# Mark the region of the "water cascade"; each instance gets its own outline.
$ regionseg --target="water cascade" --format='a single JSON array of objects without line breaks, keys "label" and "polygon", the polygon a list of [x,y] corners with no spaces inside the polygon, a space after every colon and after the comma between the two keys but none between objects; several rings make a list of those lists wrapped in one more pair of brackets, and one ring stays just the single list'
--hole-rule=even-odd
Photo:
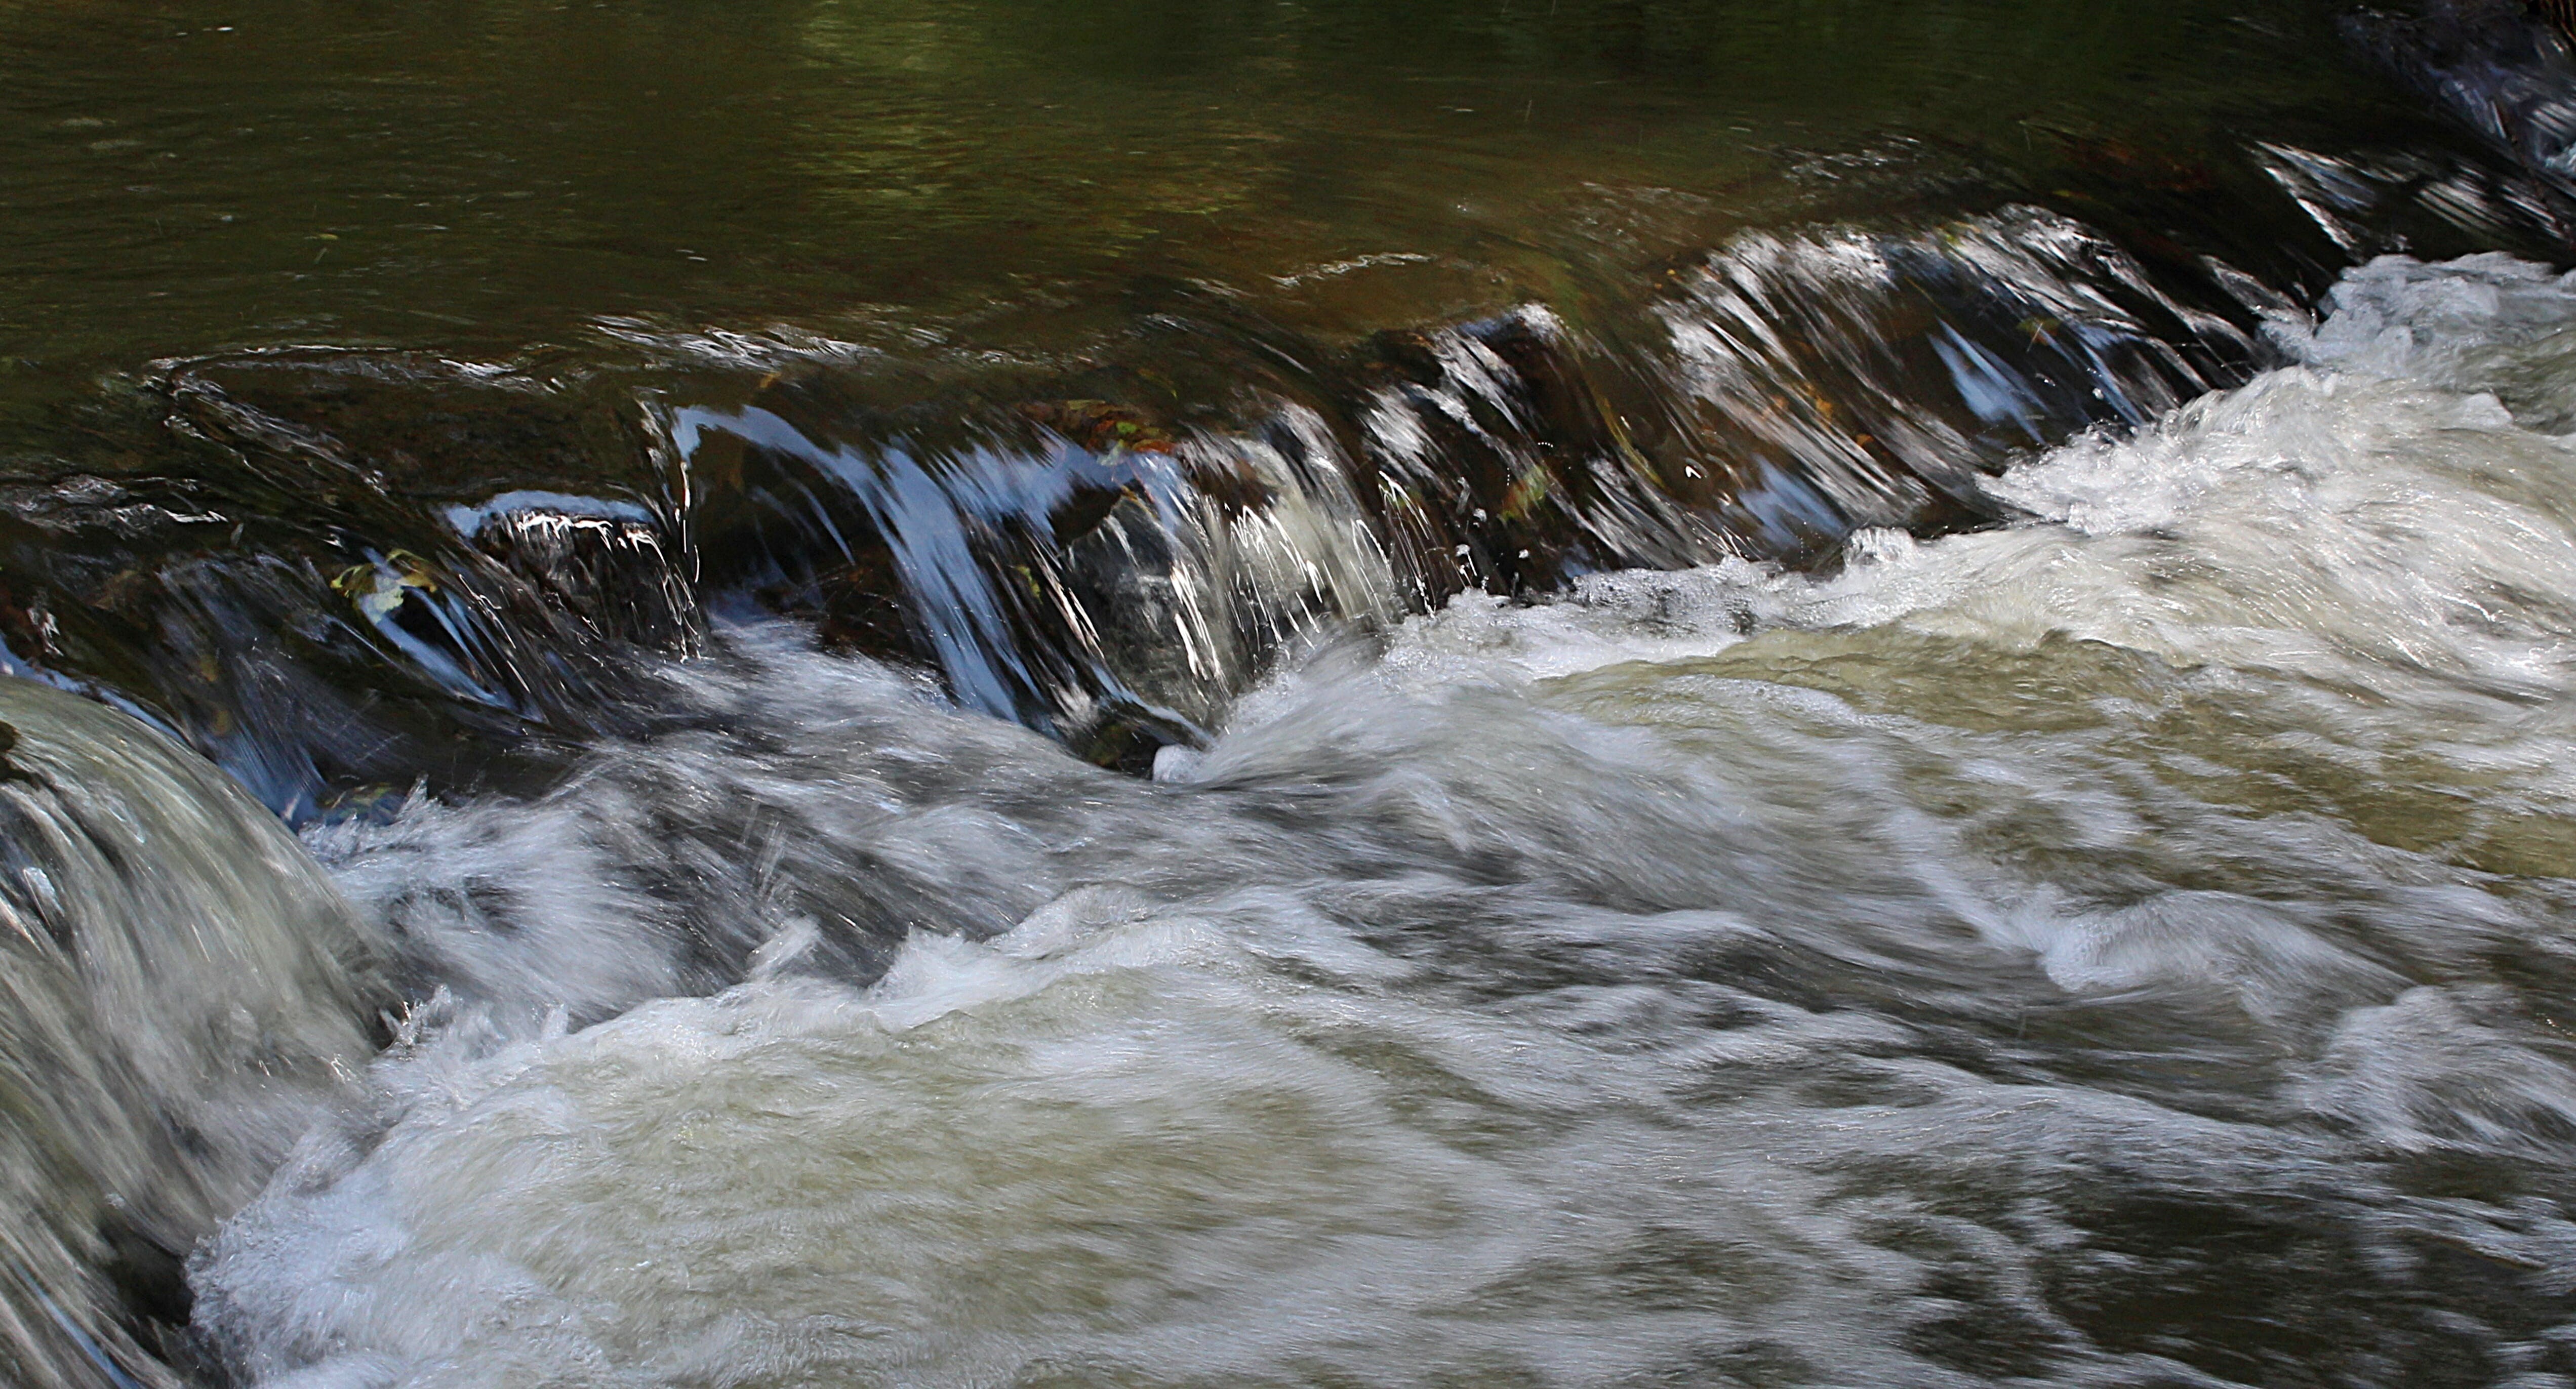
[{"label": "water cascade", "polygon": [[1392,629],[1381,652],[1331,648],[1261,686],[1208,748],[1147,782],[1083,766],[1033,734],[949,706],[930,686],[757,627],[668,678],[691,726],[602,748],[544,799],[418,808],[316,838],[347,884],[457,986],[374,1071],[380,1131],[309,1152],[212,1243],[196,1272],[200,1325],[259,1383],[726,1382],[1609,1382],[1644,1373],[1776,1382],[2223,1382],[2299,1367],[2392,1380],[2454,1364],[2556,1366],[2576,1230],[2561,1211],[2576,1059],[2559,1027],[2571,994],[2562,642],[2576,616],[2576,500],[2552,363],[2576,321],[2576,286],[2495,258],[2447,267],[2388,261],[2346,280],[2290,365],[2160,416],[2132,438],[2087,437],[1988,481],[2019,522],[1930,541],[1866,530],[1826,575],[1737,558],[1683,573],[1605,573],[1531,607],[1470,595]]},{"label": "water cascade", "polygon": [[130,716],[25,680],[0,680],[0,714],[10,737],[0,783],[7,863],[0,871],[0,1104],[0,1188],[0,1370],[31,1387],[178,1382],[155,1359],[181,1344],[136,1345],[137,1332],[174,1332],[188,1314],[181,1265],[199,1239],[251,1195],[302,1134],[341,1110],[364,1107],[357,1081],[369,1055],[368,1008],[392,1003],[375,976],[372,937],[309,855],[236,783]]},{"label": "water cascade", "polygon": [[1216,6],[1085,0],[669,0],[596,12],[493,0],[445,28],[264,0],[203,20],[0,1],[1,167],[0,658],[0,1378],[46,1389],[467,1389],[471,1386],[2576,1385],[2576,762],[2575,49],[2518,2],[2435,0],[2382,14],[2304,0],[2069,6],[2017,0]]}]

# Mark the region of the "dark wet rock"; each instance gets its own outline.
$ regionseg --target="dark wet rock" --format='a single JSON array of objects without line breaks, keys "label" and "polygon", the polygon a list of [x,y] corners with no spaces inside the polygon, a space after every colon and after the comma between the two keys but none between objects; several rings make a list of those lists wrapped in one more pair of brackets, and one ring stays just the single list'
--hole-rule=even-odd
[{"label": "dark wet rock", "polygon": [[703,644],[704,625],[685,555],[671,528],[635,504],[605,503],[554,494],[507,493],[478,507],[454,507],[449,514],[467,540],[602,643],[631,646],[677,656],[692,654]]},{"label": "dark wet rock", "polygon": [[[634,409],[617,385],[542,361],[499,364],[462,363],[418,353],[328,349],[303,349],[156,363],[153,384],[169,400],[177,419],[210,435],[247,446],[254,454],[301,457],[398,496],[466,503],[496,494],[582,478],[586,488],[652,492],[662,486],[637,430]],[[323,480],[299,471],[289,480],[306,487]]]},{"label": "dark wet rock", "polygon": [[531,726],[578,730],[602,704],[611,670],[588,639],[521,581],[434,526],[389,507],[321,520],[230,496],[203,483],[176,485],[142,474],[114,482],[77,474],[53,486],[15,485],[0,498],[0,632],[12,670],[44,670],[119,691],[241,778],[275,808],[300,820],[346,785],[430,776],[443,780],[489,758],[494,741],[524,749]]},{"label": "dark wet rock", "polygon": [[1580,345],[1553,315],[1532,309],[1436,333],[1378,334],[1362,376],[1371,386],[1361,423],[1362,451],[1395,563],[1417,602],[1432,607],[1463,589],[1530,594],[1553,591],[1581,572],[1628,566],[1678,567],[1744,552],[1744,545],[1705,513],[1676,503],[1614,409],[1602,399]]},{"label": "dark wet rock", "polygon": [[1194,610],[1212,577],[1194,573],[1150,501],[1127,491],[1100,522],[1064,549],[1060,567],[1062,586],[1085,626],[1103,669],[1116,675],[1121,688],[1099,692],[1135,720],[1140,717],[1159,725],[1165,741],[1204,742],[1221,720],[1223,703],[1247,672],[1247,657],[1230,626],[1203,622]]},{"label": "dark wet rock", "polygon": [[[904,590],[890,549],[881,542],[855,545],[849,562],[820,576],[813,587],[815,602],[810,614],[816,624],[817,638],[828,648],[920,665],[928,660],[908,615]],[[793,612],[793,598],[781,589],[762,593],[763,602],[773,611]]]},{"label": "dark wet rock", "polygon": [[1171,430],[1146,411],[1133,406],[1102,400],[1077,399],[1058,402],[1030,402],[1019,407],[1022,414],[1037,424],[1096,454],[1122,448],[1139,452],[1171,453],[1176,445]]},{"label": "dark wet rock", "polygon": [[17,747],[20,740],[20,734],[14,725],[0,721],[0,782],[17,781],[32,784],[40,784],[35,773],[11,760],[10,755]]}]

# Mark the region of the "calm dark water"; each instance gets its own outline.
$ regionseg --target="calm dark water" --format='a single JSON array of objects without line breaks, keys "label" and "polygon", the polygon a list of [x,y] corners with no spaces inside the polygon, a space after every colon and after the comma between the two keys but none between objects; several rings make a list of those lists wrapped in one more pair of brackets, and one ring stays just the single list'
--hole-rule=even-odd
[{"label": "calm dark water", "polygon": [[2575,950],[2576,426],[2576,57],[2501,1],[2370,14],[2327,2],[890,0],[149,6],[0,0],[0,671],[0,1116],[0,1378],[33,1386],[934,1385],[2576,1385]]},{"label": "calm dark water", "polygon": [[1344,331],[1415,325],[1539,298],[1580,302],[1745,226],[1892,203],[2238,172],[2248,139],[2421,140],[2428,121],[2338,41],[2328,5],[1918,3],[1106,4],[758,3],[720,5],[227,5],[212,9],[13,4],[8,11],[0,343],[20,391],[166,356],[286,344],[384,345],[486,354],[581,340],[599,318],[637,315],[678,328],[794,326],[879,345],[953,333],[1000,349],[1057,348],[1102,328],[1140,279],[1198,278],[1251,297],[1286,320]]}]

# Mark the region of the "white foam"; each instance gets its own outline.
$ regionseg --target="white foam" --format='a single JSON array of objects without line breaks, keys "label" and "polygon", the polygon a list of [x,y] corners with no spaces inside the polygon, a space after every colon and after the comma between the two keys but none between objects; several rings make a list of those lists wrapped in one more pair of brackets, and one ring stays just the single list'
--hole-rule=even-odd
[{"label": "white foam", "polygon": [[[1248,700],[1215,746],[1140,783],[1079,767],[1030,737],[944,712],[868,668],[766,646],[697,675],[710,726],[602,755],[576,786],[539,805],[441,810],[339,846],[342,872],[370,902],[483,876],[502,919],[426,932],[419,957],[460,984],[376,1070],[377,1126],[318,1136],[199,1263],[202,1318],[254,1382],[304,1385],[1610,1381],[1653,1374],[1860,1383],[2190,1378],[2116,1319],[2167,1290],[2153,1258],[2230,1260],[2232,1221],[2355,1267],[2334,1308],[2277,1297],[2285,1253],[2234,1287],[2250,1330],[2300,1319],[2316,1334],[2467,1335],[2422,1321],[2425,1240],[2548,1269],[2576,1232],[2555,1210],[2418,1191],[2391,1155],[2519,1164],[2559,1181],[2576,1071],[2545,1021],[2576,861],[2567,694],[2576,616],[2576,465],[2525,389],[2576,307],[2546,273],[2487,259],[2357,271],[2294,365],[2124,436],[2076,440],[2000,483],[2029,520],[1930,542],[1873,532],[1822,577],[1739,563],[1684,575],[1603,575],[1549,606],[1469,599],[1402,627],[1382,657],[1337,647]],[[706,824],[786,827],[762,888],[664,913],[634,887],[663,795]],[[875,983],[819,901],[919,924]],[[739,981],[705,998],[659,997],[690,943],[732,931]],[[2131,1209],[2186,1209],[2220,1232],[2124,1224]],[[544,998],[506,980],[546,960]]]}]

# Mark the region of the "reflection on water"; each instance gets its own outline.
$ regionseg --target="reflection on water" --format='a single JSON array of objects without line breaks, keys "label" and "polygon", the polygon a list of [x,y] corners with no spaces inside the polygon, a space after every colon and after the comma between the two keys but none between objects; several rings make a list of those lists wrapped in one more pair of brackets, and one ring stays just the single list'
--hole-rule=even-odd
[{"label": "reflection on water", "polygon": [[0,1378],[54,1385],[2576,1383],[2568,891],[2576,866],[2565,707],[2576,605],[2570,342],[2567,47],[2501,0],[2354,19],[2302,0],[2093,5],[1617,0],[1402,5],[783,0],[399,9],[262,0],[184,11],[0,1],[0,671],[0,819]]},{"label": "reflection on water", "polygon": [[503,352],[613,314],[750,327],[782,320],[888,347],[929,334],[1055,345],[1110,313],[1135,275],[1207,279],[1338,326],[1403,324],[1568,292],[1862,183],[1896,199],[1964,181],[2046,192],[2233,159],[2241,124],[2368,141],[2397,117],[2375,77],[2347,61],[2315,6],[2196,0],[2183,6],[1666,0],[1178,5],[1147,0],[768,0],[600,6],[493,0],[426,16],[295,0],[231,0],[218,11],[11,0],[0,96],[0,162],[12,172],[0,222],[0,355],[19,382],[221,347],[324,340]]}]

